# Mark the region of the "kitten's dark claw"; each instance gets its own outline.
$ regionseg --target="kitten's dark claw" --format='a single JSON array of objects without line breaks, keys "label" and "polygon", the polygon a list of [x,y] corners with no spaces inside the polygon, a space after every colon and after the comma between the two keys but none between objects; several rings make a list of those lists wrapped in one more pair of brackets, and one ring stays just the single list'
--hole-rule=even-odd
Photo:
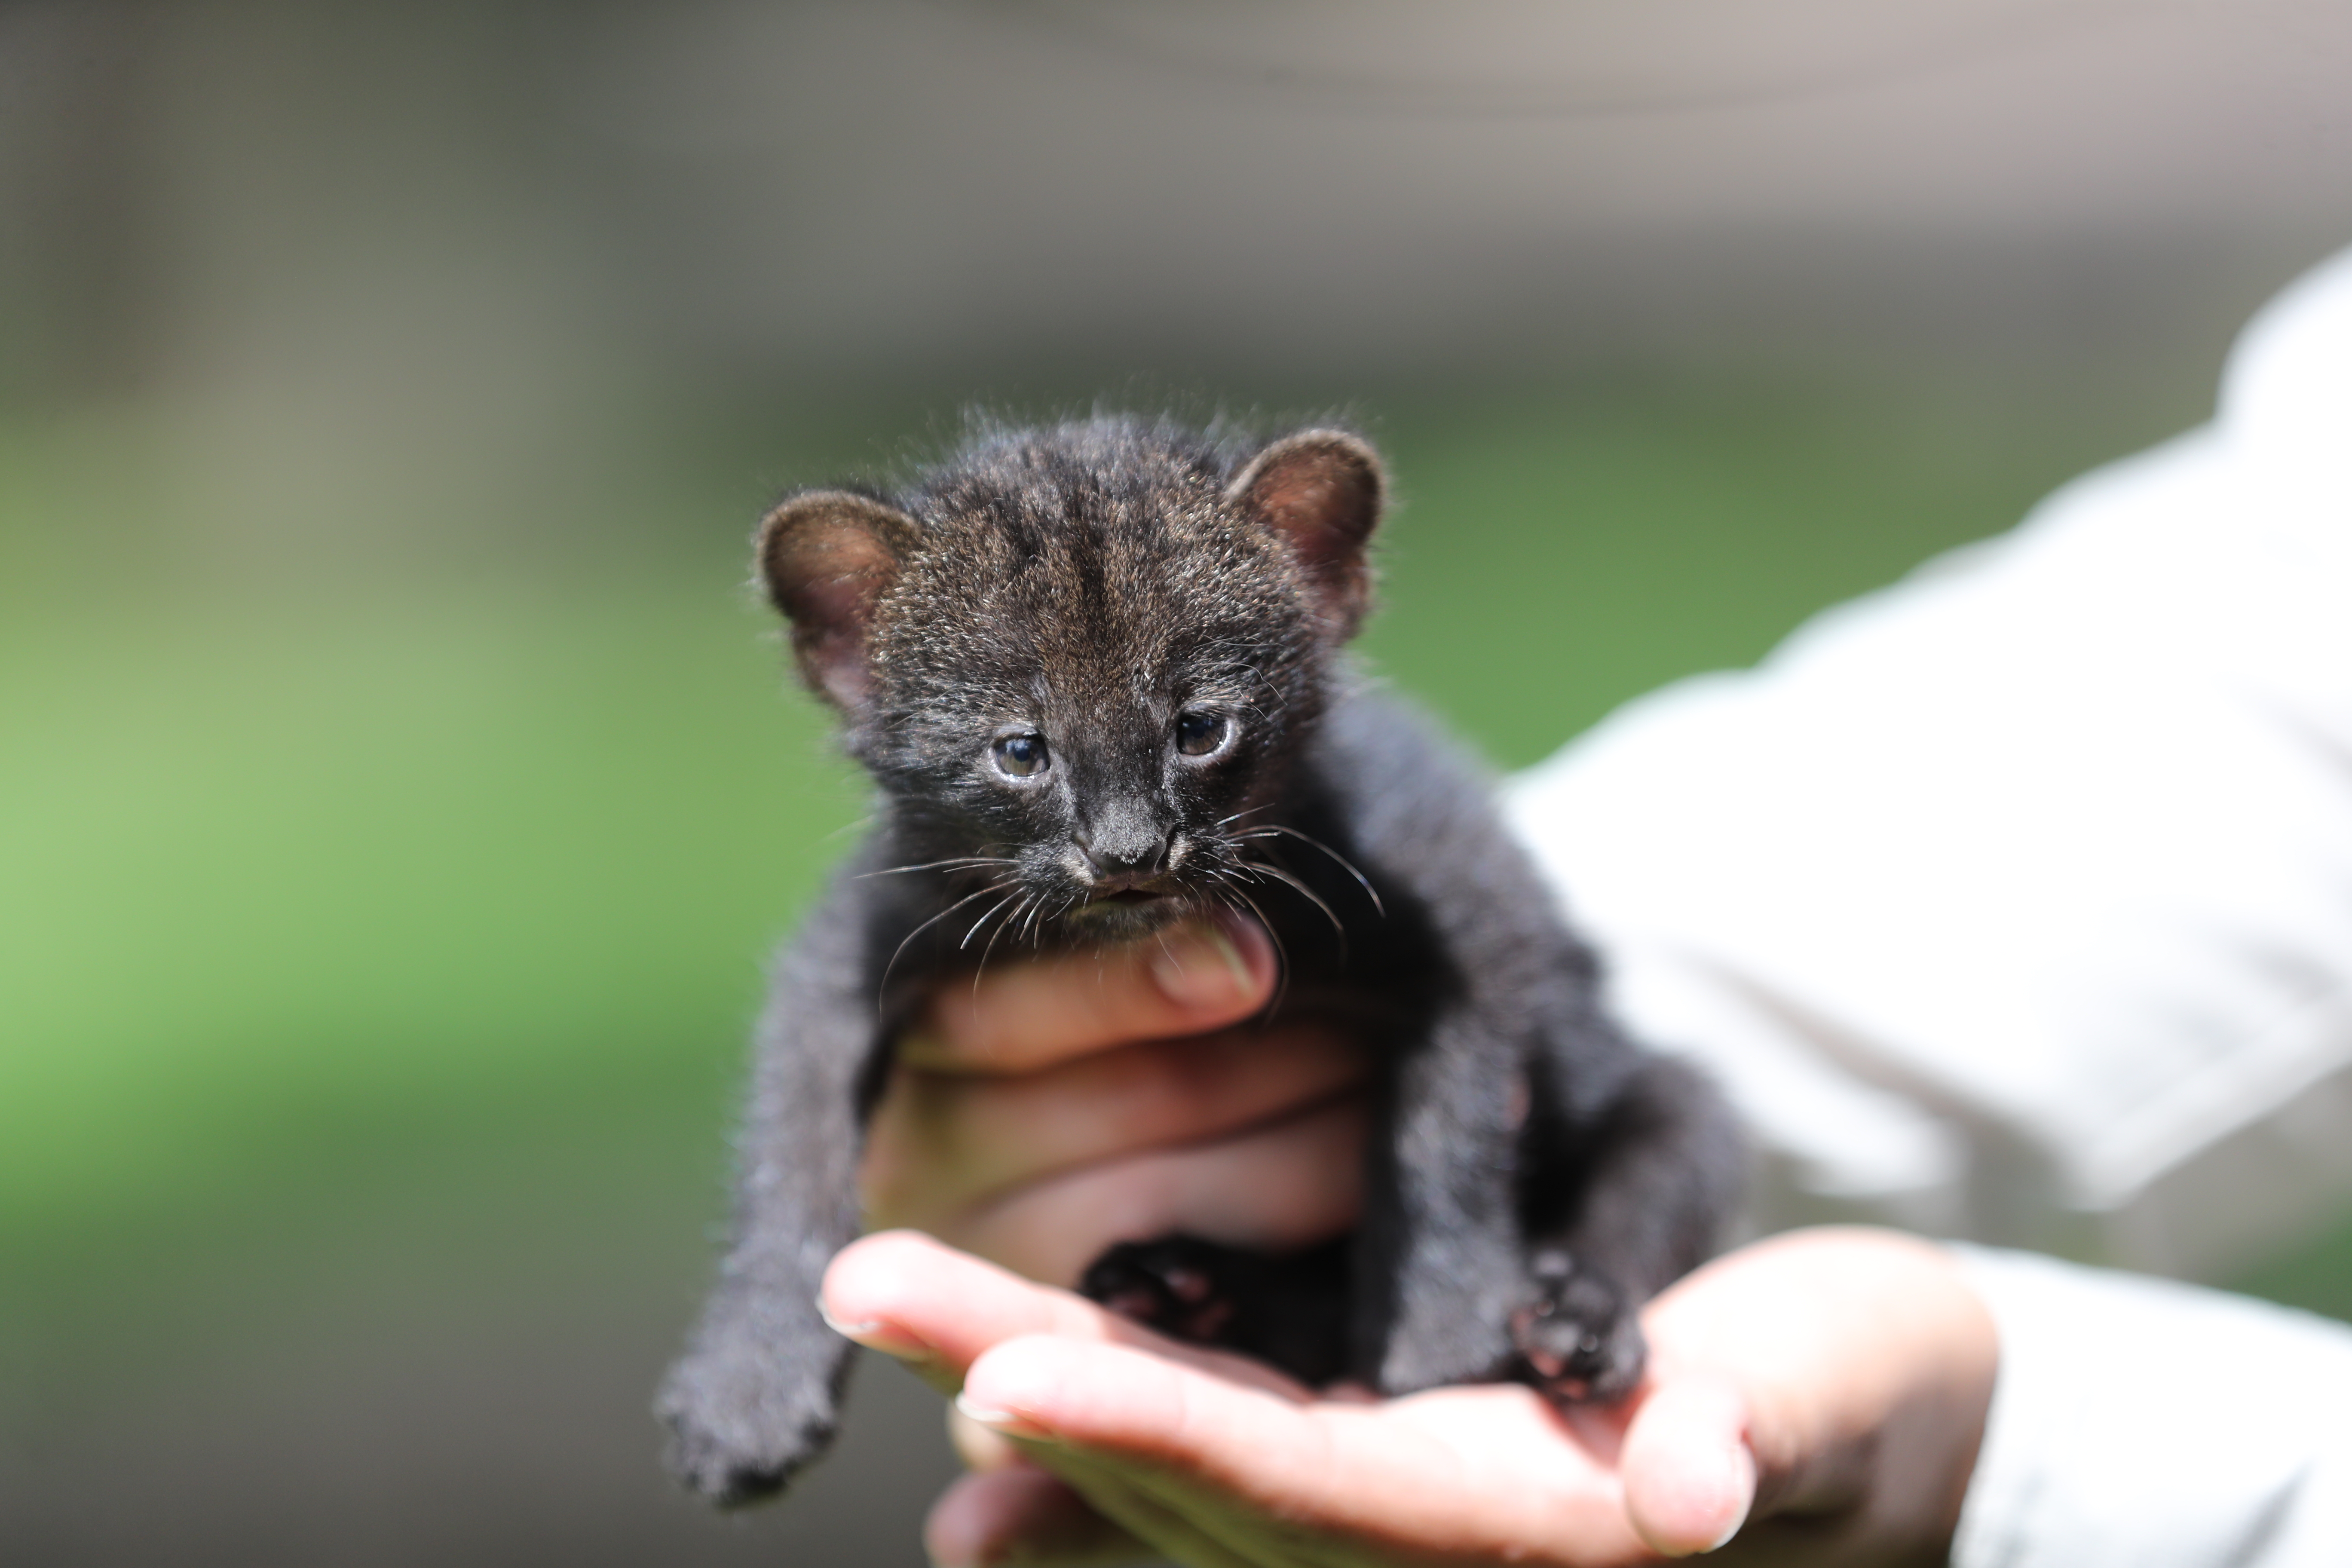
[{"label": "kitten's dark claw", "polygon": [[1346,1369],[1345,1292],[1349,1256],[1346,1237],[1287,1254],[1267,1255],[1180,1235],[1113,1246],[1091,1265],[1079,1283],[1080,1293],[1169,1337],[1231,1351],[1268,1363],[1313,1386],[1331,1382]]},{"label": "kitten's dark claw", "polygon": [[1209,1345],[1226,1343],[1237,1305],[1219,1276],[1224,1249],[1178,1236],[1143,1243],[1122,1243],[1108,1249],[1088,1268],[1079,1285],[1080,1293],[1125,1316],[1175,1339]]},{"label": "kitten's dark claw", "polygon": [[1550,1397],[1562,1403],[1607,1402],[1630,1392],[1640,1377],[1646,1353],[1635,1314],[1628,1310],[1622,1291],[1608,1278],[1559,1248],[1546,1248],[1530,1259],[1529,1273],[1534,1297],[1510,1315],[1511,1335],[1524,1366],[1523,1379]]}]

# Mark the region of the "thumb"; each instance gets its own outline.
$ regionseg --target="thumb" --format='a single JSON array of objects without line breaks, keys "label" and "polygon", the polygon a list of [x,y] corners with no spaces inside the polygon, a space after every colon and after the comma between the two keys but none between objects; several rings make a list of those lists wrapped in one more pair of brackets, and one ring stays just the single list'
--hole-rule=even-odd
[{"label": "thumb", "polygon": [[1746,1436],[1748,1415],[1744,1399],[1728,1384],[1696,1378],[1659,1386],[1640,1407],[1628,1429],[1619,1462],[1627,1511],[1634,1529],[1654,1550],[1675,1557],[1712,1551],[1728,1542],[1744,1523],[1754,1500],[1758,1469]]}]

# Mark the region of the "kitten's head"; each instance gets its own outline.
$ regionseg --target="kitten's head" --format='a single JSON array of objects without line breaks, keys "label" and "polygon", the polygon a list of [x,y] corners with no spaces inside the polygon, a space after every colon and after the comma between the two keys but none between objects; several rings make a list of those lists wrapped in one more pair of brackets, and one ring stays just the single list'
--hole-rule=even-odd
[{"label": "kitten's head", "polygon": [[[1100,419],[1044,430],[991,434],[896,494],[824,490],[788,499],[761,526],[758,566],[809,685],[844,713],[849,747],[887,792],[902,842],[920,859],[973,859],[961,871],[1002,900],[995,920],[1027,933],[1061,920],[1106,937],[1139,934],[1207,903],[1236,901],[1245,834],[1263,822],[1322,708],[1332,656],[1368,608],[1370,577],[1364,549],[1382,509],[1384,483],[1378,456],[1353,434],[1309,428],[1259,446],[1223,442],[1133,419]],[[999,900],[976,898],[975,920]]]}]

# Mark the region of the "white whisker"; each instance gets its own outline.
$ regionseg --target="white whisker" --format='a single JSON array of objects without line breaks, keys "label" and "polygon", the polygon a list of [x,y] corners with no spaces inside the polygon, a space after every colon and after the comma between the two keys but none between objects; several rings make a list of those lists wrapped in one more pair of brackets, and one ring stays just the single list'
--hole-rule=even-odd
[{"label": "white whisker", "polygon": [[1343,923],[1330,907],[1304,882],[1287,871],[1263,862],[1248,862],[1245,868],[1252,875],[1271,878],[1293,889],[1315,905],[1328,920],[1340,939],[1344,949],[1346,934]]},{"label": "white whisker", "polygon": [[[1013,913],[999,924],[985,945],[973,976],[973,988],[976,994],[989,958],[997,942],[1016,921],[1024,906],[1031,906],[1041,900],[1042,896],[1034,892],[1025,892],[1020,895],[1021,901],[1013,905]],[[988,917],[982,916],[983,924]]]},{"label": "white whisker", "polygon": [[1015,883],[1008,880],[982,889],[958,900],[923,921],[907,935],[894,951],[877,986],[877,1004],[878,1010],[885,995],[891,974],[908,945],[930,927],[975,900],[1014,887]]},{"label": "white whisker", "polygon": [[861,879],[938,869],[965,869],[989,866],[1015,866],[1019,861],[1009,858],[991,857],[963,857],[882,868],[859,874]]},{"label": "white whisker", "polygon": [[957,944],[959,952],[963,950],[979,930],[1002,910],[1025,895],[1017,890],[990,908],[972,926]]},{"label": "white whisker", "polygon": [[1385,918],[1384,905],[1370,880],[1355,865],[1322,841],[1297,829],[1282,825],[1262,825],[1229,837],[1237,841],[1280,836],[1295,838],[1323,853],[1349,874],[1370,897],[1377,912]]}]

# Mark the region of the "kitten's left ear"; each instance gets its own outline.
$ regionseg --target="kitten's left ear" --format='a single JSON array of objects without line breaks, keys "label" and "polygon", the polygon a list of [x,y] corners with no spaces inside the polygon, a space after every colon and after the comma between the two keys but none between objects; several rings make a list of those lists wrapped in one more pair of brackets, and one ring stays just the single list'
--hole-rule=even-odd
[{"label": "kitten's left ear", "polygon": [[1364,549],[1383,510],[1386,480],[1377,453],[1360,438],[1338,429],[1309,429],[1278,439],[1256,456],[1228,488],[1227,501],[1282,535],[1304,572],[1318,615],[1336,639],[1352,635],[1370,602],[1370,573]]}]

